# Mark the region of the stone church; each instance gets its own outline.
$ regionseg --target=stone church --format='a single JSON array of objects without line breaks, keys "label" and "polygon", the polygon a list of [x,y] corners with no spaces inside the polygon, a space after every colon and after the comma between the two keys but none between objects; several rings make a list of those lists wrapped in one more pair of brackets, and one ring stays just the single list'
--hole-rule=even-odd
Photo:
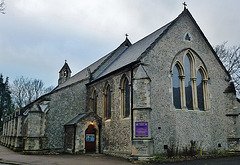
[{"label": "stone church", "polygon": [[240,110],[234,86],[231,82],[231,78],[198,25],[187,8],[184,8],[183,12],[174,20],[144,38],[133,44],[127,38],[114,50],[89,66],[72,76],[70,66],[65,62],[59,73],[58,86],[51,92],[41,97],[15,113],[4,120],[4,129],[1,138],[1,144],[11,148],[16,151],[23,151],[27,153],[59,152],[78,153],[100,153],[129,158],[144,159],[149,158],[158,153],[166,153],[169,147],[174,146],[181,150],[190,146],[191,141],[195,141],[197,149],[201,147],[204,152],[226,151],[231,150],[240,151],[240,121],[239,116]]}]

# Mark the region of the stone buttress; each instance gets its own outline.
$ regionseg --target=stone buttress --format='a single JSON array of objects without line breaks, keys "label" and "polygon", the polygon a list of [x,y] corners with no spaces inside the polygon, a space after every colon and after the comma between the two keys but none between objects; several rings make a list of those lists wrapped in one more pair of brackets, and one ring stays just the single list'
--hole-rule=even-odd
[{"label": "stone buttress", "polygon": [[32,153],[30,154],[37,152],[37,153],[46,152],[47,150],[47,139],[48,138],[44,137],[44,129],[46,113],[42,112],[41,108],[38,104],[34,104],[29,110],[28,115],[26,119],[27,119],[26,134],[24,138],[24,152],[27,153]]},{"label": "stone buttress", "polygon": [[140,160],[143,159],[147,159],[152,157],[153,155],[153,141],[151,135],[151,120],[150,116],[151,112],[151,106],[150,93],[151,95],[150,87],[150,83],[151,81],[144,69],[142,65],[141,64],[138,68],[136,73],[133,78],[133,130],[132,151],[132,157]]}]

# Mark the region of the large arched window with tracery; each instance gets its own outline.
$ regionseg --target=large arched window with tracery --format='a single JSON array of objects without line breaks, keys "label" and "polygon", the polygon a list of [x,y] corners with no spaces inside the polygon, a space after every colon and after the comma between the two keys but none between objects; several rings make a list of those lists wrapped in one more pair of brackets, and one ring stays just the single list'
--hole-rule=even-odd
[{"label": "large arched window with tracery", "polygon": [[191,71],[192,69],[190,60],[188,55],[186,55],[184,60],[184,64],[185,78],[185,92],[186,106],[187,108],[193,110],[193,102],[192,87],[192,79],[191,74],[192,76]]},{"label": "large arched window with tracery", "polygon": [[173,85],[173,103],[176,109],[181,109],[181,96],[180,81],[180,76],[179,71],[176,65],[175,65],[173,69],[173,75],[172,79]]},{"label": "large arched window with tracery", "polygon": [[208,75],[206,67],[202,60],[199,56],[195,54],[190,51],[187,51],[187,53],[182,53],[174,59],[178,59],[175,61],[173,61],[174,66],[172,69],[172,74],[173,104],[176,109],[200,110],[204,111],[209,108],[208,87]]}]

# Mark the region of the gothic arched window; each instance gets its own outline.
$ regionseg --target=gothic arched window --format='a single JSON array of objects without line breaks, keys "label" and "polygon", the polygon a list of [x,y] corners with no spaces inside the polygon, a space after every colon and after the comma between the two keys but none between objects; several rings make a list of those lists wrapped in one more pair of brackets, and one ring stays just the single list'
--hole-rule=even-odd
[{"label": "gothic arched window", "polygon": [[[204,110],[208,109],[208,105],[209,100],[208,95],[208,76],[206,67],[201,58],[190,51],[187,51],[187,54],[183,53],[181,54],[177,57],[177,61],[173,61],[174,66],[172,69],[172,76],[173,102],[172,102],[175,108],[177,109],[200,110],[204,111]],[[184,68],[183,65],[180,63],[184,63]],[[194,66],[196,62],[197,66]]]},{"label": "gothic arched window", "polygon": [[104,94],[105,94],[104,103],[105,107],[104,108],[104,115],[105,119],[111,119],[111,93],[110,86],[108,83],[105,87]]},{"label": "gothic arched window", "polygon": [[93,89],[91,94],[90,107],[93,111],[94,112],[97,114],[97,94],[95,89]]},{"label": "gothic arched window", "polygon": [[66,68],[64,71],[64,77],[67,78],[68,76],[68,70]]},{"label": "gothic arched window", "polygon": [[179,71],[176,65],[175,65],[173,69],[173,75],[172,79],[173,85],[173,103],[176,109],[181,109],[181,96],[180,81],[180,76]]},{"label": "gothic arched window", "polygon": [[202,74],[200,70],[198,70],[197,73],[197,78],[196,83],[197,89],[197,93],[198,107],[200,110],[204,110],[204,92],[203,88],[204,90],[203,83],[203,78]]},{"label": "gothic arched window", "polygon": [[122,86],[122,102],[123,108],[122,106],[123,112],[123,116],[125,117],[129,117],[130,113],[130,91],[129,82],[127,78],[126,77],[123,81]]},{"label": "gothic arched window", "polygon": [[190,60],[188,56],[189,55],[186,55],[184,60],[184,64],[185,78],[185,90],[186,106],[187,108],[193,110],[193,102],[192,87],[192,82],[191,71],[192,69]]}]

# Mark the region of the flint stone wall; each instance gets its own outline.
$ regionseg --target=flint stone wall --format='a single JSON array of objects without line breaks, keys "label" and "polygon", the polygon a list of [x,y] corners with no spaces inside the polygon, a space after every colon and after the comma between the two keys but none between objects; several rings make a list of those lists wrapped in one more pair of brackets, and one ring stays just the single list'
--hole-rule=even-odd
[{"label": "flint stone wall", "polygon": [[[121,103],[121,95],[120,82],[124,73],[128,78],[130,84],[131,80],[131,72],[126,70],[122,72],[112,75],[106,78],[96,82],[88,86],[88,96],[91,96],[91,89],[95,87],[98,98],[97,96],[97,115],[103,119],[101,133],[100,137],[101,151],[106,154],[124,157],[129,157],[131,154],[131,116],[124,118],[121,112],[122,108]],[[104,88],[107,82],[109,83],[111,91],[111,119],[105,120],[104,117]]]},{"label": "flint stone wall", "polygon": [[86,85],[84,85],[88,82],[87,78],[86,80],[80,82],[72,85],[53,93],[51,96],[51,101],[49,104],[49,111],[47,112],[46,125],[46,132],[45,134],[48,138],[48,144],[49,148],[51,151],[55,151],[62,152],[64,149],[64,125],[71,120],[80,113],[86,112],[86,103],[87,93]]},{"label": "flint stone wall", "polygon": [[[151,125],[152,127],[152,136],[154,140],[154,153],[162,153],[167,151],[163,149],[165,145],[171,146],[171,143],[180,149],[190,145],[190,141],[192,140],[197,142],[197,147],[203,147],[203,151],[224,150],[228,150],[228,145],[227,138],[229,134],[228,130],[232,127],[236,127],[236,125],[228,125],[232,122],[232,118],[226,117],[226,110],[233,110],[232,99],[228,99],[229,95],[234,95],[223,93],[230,83],[224,80],[228,76],[211,50],[202,35],[192,22],[188,16],[184,16],[176,22],[174,26],[169,29],[167,34],[149,51],[142,61],[146,65],[145,69],[151,80],[151,108],[152,106],[151,120],[155,123]],[[206,65],[209,78],[208,83],[209,100],[208,104],[210,108],[205,111],[195,110],[176,110],[172,102],[171,69],[174,57],[182,50],[188,48],[192,49]],[[190,42],[184,40],[184,37],[187,32],[191,34],[192,38]],[[221,143],[221,147],[217,145]]]}]

